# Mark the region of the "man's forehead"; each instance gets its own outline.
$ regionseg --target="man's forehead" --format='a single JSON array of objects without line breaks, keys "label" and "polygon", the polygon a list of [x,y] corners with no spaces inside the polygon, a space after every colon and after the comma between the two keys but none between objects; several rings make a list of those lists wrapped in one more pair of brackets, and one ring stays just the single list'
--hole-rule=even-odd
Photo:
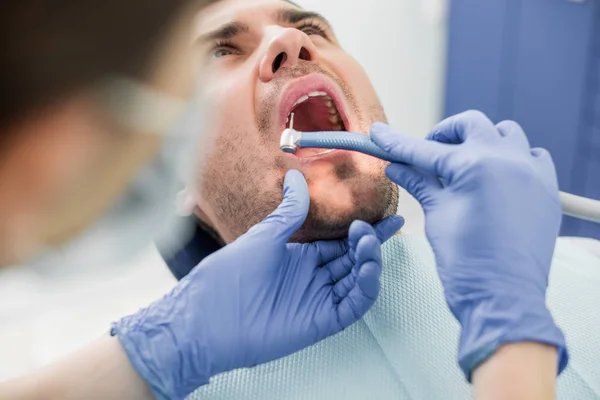
[{"label": "man's forehead", "polygon": [[202,10],[196,20],[196,33],[199,34],[215,29],[225,24],[235,21],[246,21],[250,22],[256,18],[261,17],[275,18],[280,11],[286,9],[297,10],[302,9],[290,0],[255,0],[251,1],[245,0],[221,0],[213,3]]}]

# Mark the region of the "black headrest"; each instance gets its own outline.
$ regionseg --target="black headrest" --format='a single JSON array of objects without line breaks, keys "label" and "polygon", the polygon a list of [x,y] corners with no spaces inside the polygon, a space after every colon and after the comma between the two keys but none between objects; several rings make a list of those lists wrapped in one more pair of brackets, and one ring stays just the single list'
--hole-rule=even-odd
[{"label": "black headrest", "polygon": [[195,226],[190,237],[186,238],[185,242],[182,247],[175,251],[166,249],[168,248],[157,243],[157,248],[171,271],[179,281],[184,277],[205,258],[222,248],[223,244],[215,238],[214,233],[209,232],[209,230],[201,226],[195,217],[189,217],[189,222]]}]

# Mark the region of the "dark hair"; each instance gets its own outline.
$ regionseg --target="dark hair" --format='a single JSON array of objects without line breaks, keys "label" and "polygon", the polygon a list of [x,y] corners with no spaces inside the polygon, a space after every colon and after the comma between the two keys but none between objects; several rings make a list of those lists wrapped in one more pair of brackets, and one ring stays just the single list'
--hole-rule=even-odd
[{"label": "dark hair", "polygon": [[[124,75],[142,78],[146,75],[158,44],[187,5],[194,1],[200,7],[212,0],[1,0],[0,8],[0,131],[38,109],[114,75]],[[0,134],[0,142],[5,134]]]}]

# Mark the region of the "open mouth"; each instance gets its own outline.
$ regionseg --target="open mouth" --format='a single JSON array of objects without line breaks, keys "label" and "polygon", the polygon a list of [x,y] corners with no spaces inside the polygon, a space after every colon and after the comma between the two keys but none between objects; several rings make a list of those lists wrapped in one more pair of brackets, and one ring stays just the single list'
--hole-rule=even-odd
[{"label": "open mouth", "polygon": [[[293,129],[303,132],[338,131],[346,130],[343,119],[332,97],[323,91],[314,91],[302,96],[296,101],[287,117],[286,128],[290,128],[293,114]],[[336,150],[334,149],[301,148],[296,151],[295,155],[300,158],[312,157],[325,154]]]}]

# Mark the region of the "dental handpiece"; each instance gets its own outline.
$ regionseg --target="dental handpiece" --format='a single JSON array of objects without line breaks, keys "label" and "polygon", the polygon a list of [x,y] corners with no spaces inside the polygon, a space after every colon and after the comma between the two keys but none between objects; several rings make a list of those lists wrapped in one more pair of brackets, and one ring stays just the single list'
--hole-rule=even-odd
[{"label": "dental handpiece", "polygon": [[373,142],[368,135],[358,133],[341,131],[321,132],[300,132],[290,128],[285,130],[282,134],[280,142],[280,149],[287,153],[294,153],[300,148],[312,148],[335,149],[355,151],[370,155],[388,161],[393,162],[394,160],[384,151]]},{"label": "dental handpiece", "polygon": [[[283,131],[280,140],[280,149],[284,152],[294,154],[299,148],[312,148],[335,149],[354,151],[370,155],[391,162],[396,161],[372,141],[369,135],[360,133],[340,131],[322,132],[301,132],[293,129],[293,124],[291,127]],[[600,201],[587,198],[563,192],[559,192],[561,205],[564,214],[573,217],[598,223],[600,223]]]}]

